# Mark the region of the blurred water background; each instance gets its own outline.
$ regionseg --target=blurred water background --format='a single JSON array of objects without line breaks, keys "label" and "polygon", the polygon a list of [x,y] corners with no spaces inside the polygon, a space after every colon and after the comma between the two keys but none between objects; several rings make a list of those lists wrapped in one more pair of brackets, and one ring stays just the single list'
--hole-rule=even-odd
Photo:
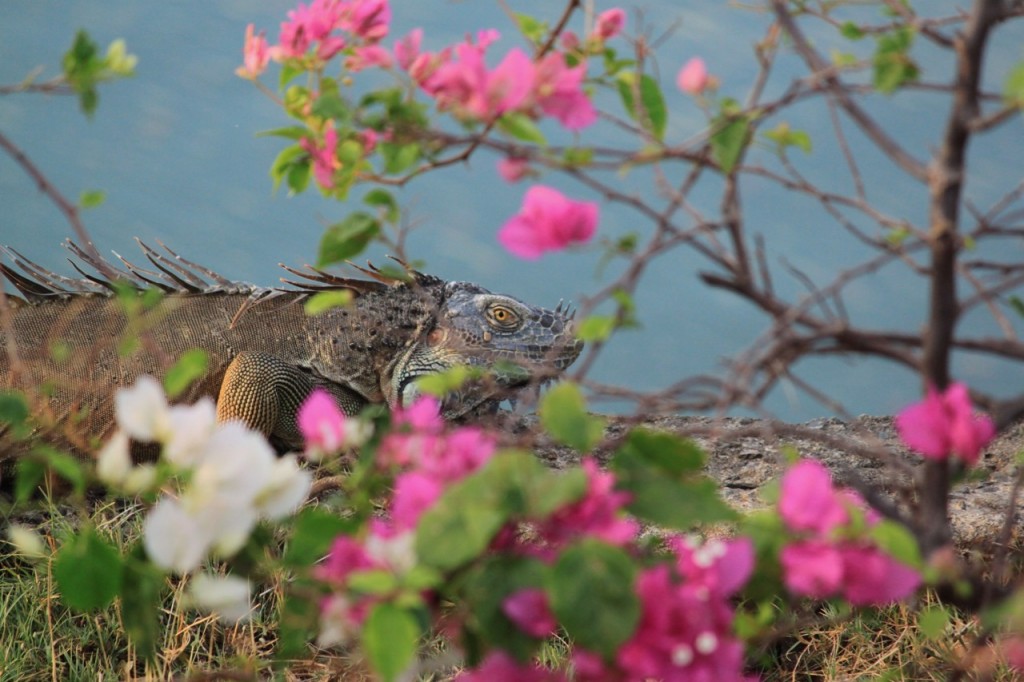
[{"label": "blurred water background", "polygon": [[[246,23],[253,22],[274,41],[290,0],[215,0],[199,3],[145,3],[134,0],[5,0],[0,7],[0,84],[13,84],[41,65],[44,78],[59,72],[60,59],[78,29],[85,28],[102,47],[119,37],[139,59],[136,76],[101,88],[99,108],[91,121],[82,116],[74,99],[22,94],[0,97],[0,129],[24,149],[56,186],[72,199],[85,190],[104,190],[106,203],[83,214],[99,250],[135,256],[134,236],[152,243],[159,238],[184,255],[235,279],[272,285],[281,274],[276,265],[313,262],[322,227],[354,209],[325,200],[315,190],[294,198],[272,190],[267,168],[284,142],[254,134],[287,123],[281,110],[236,75]],[[422,177],[397,193],[411,220],[423,225],[410,236],[409,251],[442,278],[469,280],[543,306],[594,291],[618,272],[616,263],[601,269],[599,248],[523,262],[502,251],[495,238],[498,227],[517,210],[526,186],[503,184],[495,171],[496,156],[480,153],[469,163]],[[700,285],[696,272],[704,266],[692,251],[673,252],[653,265],[637,295],[640,329],[622,332],[610,343],[591,375],[594,379],[641,390],[661,387],[687,375],[718,370],[724,358],[750,345],[767,321],[745,302]],[[672,85],[677,68],[691,56],[702,56],[726,93],[742,100],[755,74],[751,46],[771,20],[767,13],[734,7],[732,2],[626,1],[630,32],[638,31],[637,8],[655,35],[677,22],[674,32],[656,51],[656,66],[669,101],[668,141],[686,140],[705,126],[700,110]],[[865,251],[815,205],[765,182],[744,184],[745,215],[751,233],[765,236],[773,267],[784,260],[821,285]],[[13,160],[0,154],[0,243],[12,245],[34,260],[70,275],[60,243],[71,234],[64,218]],[[802,372],[829,388],[851,413],[890,414],[919,394],[920,386],[908,372],[879,361],[833,358],[803,363]],[[417,25],[425,28],[426,48],[438,49],[481,27],[501,27],[504,38],[490,51],[496,56],[519,42],[497,2],[395,1],[391,42]],[[923,319],[924,282],[892,266],[855,285],[845,299],[851,315],[875,328],[919,329]],[[971,144],[969,197],[983,208],[1020,181],[1024,167],[1024,125],[1020,116],[997,132]],[[868,104],[918,158],[925,158],[938,140],[948,105],[943,98],[923,93]],[[799,105],[785,114],[792,127],[807,131],[815,142],[813,155],[794,157],[803,173],[848,191],[850,183],[821,105]],[[868,149],[865,170],[869,197],[878,207],[920,225],[926,221],[926,192]],[[1024,385],[1021,369],[978,356],[960,359],[956,376],[1000,395],[1019,393]],[[986,85],[997,90],[1010,67],[1024,58],[1024,26],[998,30],[986,66]],[[768,407],[787,420],[803,420],[826,415],[823,406],[784,388],[771,396]],[[632,232],[649,235],[654,227],[624,208],[604,206],[599,236],[610,239]],[[946,82],[951,74],[949,56],[919,41],[914,53],[928,80]],[[871,43],[850,44],[823,30],[810,34],[824,54],[834,47],[869,55]],[[779,93],[802,68],[796,57],[786,56],[769,84],[769,93]],[[651,174],[637,171],[620,178],[621,188],[653,198]],[[554,19],[561,2],[512,2],[512,9]],[[692,200],[712,210],[717,203],[717,182],[708,179],[695,189]],[[543,180],[578,198],[595,198],[578,183],[550,176]],[[932,0],[915,4],[929,16],[950,12],[958,3]],[[801,283],[779,269],[776,285],[783,291],[800,291]],[[605,125],[594,133],[602,143],[623,144],[614,128]],[[879,20],[879,9],[863,6],[850,16]],[[852,145],[866,150],[866,142],[847,125]],[[621,112],[615,97],[606,97],[600,103]],[[610,402],[597,409],[620,410],[627,406]]]}]

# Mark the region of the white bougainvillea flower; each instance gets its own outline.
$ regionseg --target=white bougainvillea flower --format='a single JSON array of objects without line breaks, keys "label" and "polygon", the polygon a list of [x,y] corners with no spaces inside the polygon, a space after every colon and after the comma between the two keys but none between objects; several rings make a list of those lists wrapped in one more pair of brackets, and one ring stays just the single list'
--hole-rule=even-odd
[{"label": "white bougainvillea flower", "polygon": [[416,565],[415,540],[415,531],[406,531],[390,534],[384,534],[371,530],[364,543],[364,547],[368,556],[373,559],[387,565],[396,572],[401,574],[409,571]]},{"label": "white bougainvillea flower", "polygon": [[170,408],[168,415],[169,436],[164,442],[163,457],[178,468],[186,468],[194,465],[206,449],[209,441],[216,429],[216,409],[213,401],[208,397],[204,397],[192,405],[177,405]]},{"label": "white bougainvillea flower", "polygon": [[189,508],[205,506],[212,497],[236,505],[251,505],[256,497],[268,484],[273,474],[276,456],[272,448],[261,435],[248,429],[240,422],[230,422],[219,426],[210,438],[195,468],[184,502]]},{"label": "white bougainvillea flower", "polygon": [[118,430],[114,434],[100,450],[97,457],[96,473],[101,482],[112,487],[123,487],[125,481],[131,472],[132,468],[132,462],[130,452],[130,438],[124,431]]},{"label": "white bougainvillea flower", "polygon": [[46,546],[41,537],[37,532],[21,524],[13,523],[7,528],[7,535],[8,539],[15,549],[17,554],[23,557],[34,559],[44,558],[47,554]]},{"label": "white bougainvillea flower", "polygon": [[308,495],[312,484],[312,473],[299,467],[298,460],[294,454],[289,454],[277,460],[273,463],[269,478],[254,500],[255,507],[261,517],[270,520],[278,520],[290,515],[304,502]]},{"label": "white bougainvillea flower", "polygon": [[152,377],[143,375],[137,378],[133,387],[117,389],[114,397],[115,419],[119,427],[132,438],[142,442],[164,441],[170,436],[169,407],[162,387],[158,381]]},{"label": "white bougainvillea flower", "polygon": [[181,574],[186,574],[196,569],[205,557],[211,544],[211,539],[207,531],[207,526],[194,515],[189,513],[178,501],[165,496],[156,503],[147,516],[143,528],[143,543],[147,554],[156,565],[166,570]]},{"label": "white bougainvillea flower", "polygon": [[215,498],[202,508],[194,510],[195,515],[202,520],[205,532],[209,535],[214,553],[222,557],[230,557],[239,551],[245,544],[258,520],[258,515],[251,501],[245,503],[229,498],[219,499]]},{"label": "white bougainvillea flower", "polygon": [[345,597],[338,595],[331,595],[322,605],[320,616],[320,631],[317,638],[317,646],[326,647],[343,645],[351,641],[360,632],[360,625],[353,615],[350,602]]},{"label": "white bougainvillea flower", "polygon": [[152,464],[143,464],[132,467],[127,475],[124,479],[121,487],[124,492],[130,495],[137,495],[151,491],[156,484],[158,472],[156,466]]},{"label": "white bougainvillea flower", "polygon": [[220,620],[230,623],[242,622],[250,618],[253,608],[251,602],[251,586],[247,579],[231,575],[221,576],[202,573],[191,579],[187,601],[194,607],[216,614]]}]

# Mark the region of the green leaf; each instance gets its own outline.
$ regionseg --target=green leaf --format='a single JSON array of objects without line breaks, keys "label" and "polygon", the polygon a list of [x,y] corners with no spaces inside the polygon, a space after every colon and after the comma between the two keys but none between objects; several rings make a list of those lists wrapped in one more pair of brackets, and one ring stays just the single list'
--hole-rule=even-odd
[{"label": "green leaf", "polygon": [[391,193],[381,188],[376,188],[369,191],[363,198],[364,203],[384,210],[384,219],[390,223],[397,223],[400,217],[400,212],[397,201]]},{"label": "green leaf", "polygon": [[925,638],[933,641],[938,640],[944,636],[945,630],[951,619],[951,614],[947,606],[936,604],[927,607],[921,610],[918,615],[918,626],[921,633]]},{"label": "green leaf", "polygon": [[349,290],[327,290],[318,292],[310,297],[304,304],[304,310],[307,315],[312,316],[318,315],[333,309],[349,306],[353,299],[353,293]]},{"label": "green leaf", "polygon": [[421,630],[416,617],[407,610],[387,602],[375,604],[362,627],[362,645],[371,666],[384,680],[394,680],[410,666],[416,653],[421,635]]},{"label": "green leaf", "polygon": [[399,585],[398,579],[395,573],[390,570],[380,569],[354,570],[346,576],[346,589],[362,594],[385,595],[395,591]]},{"label": "green leaf", "polygon": [[46,473],[46,467],[40,460],[26,457],[19,459],[15,465],[15,483],[14,487],[15,499],[18,503],[23,503],[30,499],[43,481]]},{"label": "green leaf", "polygon": [[574,167],[587,166],[593,161],[594,151],[592,148],[585,148],[571,147],[564,150],[562,161],[565,165]]},{"label": "green leaf", "polygon": [[40,445],[32,452],[42,459],[43,464],[51,471],[70,483],[77,494],[84,493],[86,485],[86,476],[81,462],[67,453],[59,451],[47,445]]},{"label": "green leaf", "polygon": [[845,21],[840,28],[840,32],[842,36],[850,40],[859,40],[863,38],[865,34],[862,28],[852,21]]},{"label": "green leaf", "polygon": [[190,349],[182,354],[177,361],[167,372],[164,378],[164,387],[168,397],[173,398],[179,396],[195,382],[206,374],[209,364],[209,357],[206,351],[199,349]]},{"label": "green leaf", "polygon": [[105,200],[105,193],[100,190],[91,190],[89,191],[84,191],[80,194],[79,201],[80,208],[87,209],[96,207],[102,204]]},{"label": "green leaf", "polygon": [[[507,597],[523,589],[543,587],[549,571],[547,566],[539,560],[531,557],[501,556],[490,556],[469,571],[458,597],[460,603],[465,603],[473,617],[467,620],[466,627],[477,638],[495,648],[499,648],[509,652],[519,660],[528,660],[539,646],[539,641],[525,633],[505,615],[502,605]],[[479,663],[479,652],[470,649],[467,653],[470,665]]]},{"label": "green leaf", "polygon": [[459,390],[470,378],[481,375],[475,368],[460,364],[442,372],[420,376],[416,380],[417,388],[424,393],[440,398],[445,398],[449,393]]},{"label": "green leaf", "polygon": [[281,137],[293,140],[298,141],[311,135],[310,130],[304,126],[289,126],[257,132],[255,137]]},{"label": "green leaf", "polygon": [[1010,295],[1008,298],[1008,302],[1010,306],[1020,317],[1024,318],[1024,301],[1019,297],[1015,295]]},{"label": "green leaf", "polygon": [[358,524],[353,520],[340,517],[336,513],[313,507],[306,507],[295,517],[293,531],[282,559],[286,567],[301,568],[311,566],[327,555],[333,542],[338,536],[354,532]]},{"label": "green leaf", "polygon": [[310,656],[308,643],[315,638],[319,628],[320,609],[317,601],[304,592],[287,592],[281,605],[278,626],[279,633],[277,645],[276,658],[281,661],[292,661]]},{"label": "green leaf", "polygon": [[298,62],[294,60],[286,60],[283,64],[279,76],[279,88],[285,88],[289,82],[298,76],[306,72],[306,69],[300,66]]},{"label": "green leaf", "polygon": [[526,142],[538,144],[543,146],[547,144],[546,138],[533,121],[526,114],[515,112],[504,114],[498,121],[498,126],[501,131],[513,138]]},{"label": "green leaf", "polygon": [[667,434],[639,429],[631,433],[626,442],[615,454],[612,463],[617,479],[617,488],[629,492],[632,496],[627,508],[635,516],[657,524],[680,530],[687,530],[699,524],[733,520],[737,514],[723,502],[715,482],[697,473],[703,465],[704,456],[701,450],[691,443]]},{"label": "green leaf", "polygon": [[585,342],[603,341],[610,337],[616,326],[616,319],[614,316],[602,315],[591,315],[580,322],[576,332],[577,338]]},{"label": "green leaf", "polygon": [[29,409],[24,395],[20,391],[12,390],[0,390],[0,423],[17,426],[25,422],[29,415]]},{"label": "green leaf", "polygon": [[125,563],[122,578],[120,611],[122,624],[139,657],[147,661],[155,661],[157,646],[161,636],[160,611],[164,577],[150,562],[130,555]]},{"label": "green leaf", "polygon": [[350,105],[339,95],[335,93],[325,93],[316,98],[311,108],[312,115],[327,119],[334,119],[340,121],[348,121],[351,117]]},{"label": "green leaf", "polygon": [[80,611],[94,611],[108,606],[120,591],[123,575],[123,563],[117,550],[98,535],[93,527],[85,527],[76,535],[71,537],[58,552],[53,567],[53,573],[63,600],[70,607]]},{"label": "green leaf", "polygon": [[282,149],[271,164],[270,175],[273,181],[273,189],[276,191],[283,179],[286,178],[292,167],[298,164],[304,164],[308,166],[309,162],[309,157],[307,152],[299,145],[292,145]]},{"label": "green leaf", "polygon": [[448,487],[440,499],[420,518],[416,532],[416,553],[422,563],[442,571],[453,569],[469,561],[483,552],[508,518],[500,490],[495,494],[494,484],[484,473],[495,464],[496,458],[481,470]]},{"label": "green leaf", "polygon": [[520,31],[526,39],[535,44],[539,44],[545,39],[548,28],[547,22],[538,19],[530,15],[523,13],[515,13],[515,19]]},{"label": "green leaf", "polygon": [[[651,133],[658,140],[662,140],[667,124],[668,112],[661,89],[656,80],[648,74],[642,74],[637,87],[637,73],[632,71],[624,71],[617,74],[616,79],[619,92],[625,108],[630,117]],[[638,87],[643,111],[637,109],[634,90]]]},{"label": "green leaf", "polygon": [[880,92],[888,94],[894,91],[905,83],[916,80],[919,74],[919,70],[916,64],[908,54],[914,38],[914,32],[912,28],[904,26],[878,38],[873,64],[874,68],[873,81],[875,88]]},{"label": "green leaf", "polygon": [[299,194],[305,191],[308,187],[312,174],[311,164],[307,163],[295,163],[290,166],[287,171],[286,182],[291,194]]},{"label": "green leaf", "polygon": [[420,159],[421,151],[419,143],[398,144],[392,143],[381,143],[378,147],[379,152],[384,161],[386,173],[398,175],[411,167]]},{"label": "green leaf", "polygon": [[723,113],[716,117],[713,126],[714,132],[710,140],[712,157],[726,175],[731,174],[739,160],[748,141],[750,129],[750,119],[744,115],[732,115]]},{"label": "green leaf", "polygon": [[670,433],[644,428],[635,428],[628,434],[626,442],[619,450],[619,456],[635,458],[674,477],[688,473],[701,471],[706,461],[706,456],[703,450],[693,442]]},{"label": "green leaf", "polygon": [[102,61],[98,55],[98,47],[92,40],[87,32],[80,29],[76,34],[73,44],[63,57],[62,63],[64,74],[70,84],[78,94],[80,107],[87,116],[91,116],[98,104],[98,95],[95,87],[102,67]]},{"label": "green leaf", "polygon": [[898,561],[920,571],[924,564],[917,541],[913,533],[900,523],[889,520],[884,520],[871,527],[869,535],[878,545],[881,549]]},{"label": "green leaf", "polygon": [[542,398],[539,405],[538,412],[542,425],[555,440],[571,447],[580,452],[589,452],[604,436],[605,419],[588,414],[585,400],[578,386],[570,382],[563,382],[549,390]]},{"label": "green leaf", "polygon": [[1003,92],[1005,100],[1009,104],[1020,108],[1024,108],[1024,62],[1013,67],[1005,79]]},{"label": "green leaf", "polygon": [[640,604],[634,590],[636,566],[626,551],[594,540],[585,540],[565,550],[554,565],[548,584],[548,594],[552,610],[575,644],[610,659],[621,645],[633,635],[640,616]]},{"label": "green leaf", "polygon": [[802,131],[792,130],[787,122],[780,122],[778,126],[772,130],[767,131],[763,133],[765,138],[776,143],[779,152],[791,146],[795,146],[806,153],[810,153],[812,149],[810,136],[806,132]]},{"label": "green leaf", "polygon": [[367,246],[371,240],[380,233],[380,223],[376,218],[363,212],[354,212],[340,222],[329,227],[325,232],[321,240],[318,254],[317,267],[322,267],[347,260],[361,253]]}]

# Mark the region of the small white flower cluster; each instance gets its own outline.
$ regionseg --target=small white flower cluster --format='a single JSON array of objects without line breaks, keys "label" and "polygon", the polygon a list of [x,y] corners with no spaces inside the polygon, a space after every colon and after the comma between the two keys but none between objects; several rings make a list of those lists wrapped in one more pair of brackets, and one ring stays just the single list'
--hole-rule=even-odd
[{"label": "small white flower cluster", "polygon": [[[264,437],[237,422],[217,424],[214,403],[206,397],[189,406],[169,406],[161,386],[153,377],[143,376],[130,388],[119,390],[115,396],[115,418],[119,430],[98,455],[97,473],[104,483],[133,494],[151,488],[158,472],[154,465],[132,465],[129,449],[130,440],[161,445],[161,457],[178,474],[179,485],[171,492],[165,490],[148,514],[144,524],[143,544],[149,557],[159,567],[182,575],[195,571],[209,554],[226,557],[242,548],[259,519],[276,520],[290,515],[308,497],[313,475],[299,467],[295,454],[278,458]],[[249,584],[237,577],[197,576],[192,589],[193,602],[219,612],[223,618],[248,613]]]}]

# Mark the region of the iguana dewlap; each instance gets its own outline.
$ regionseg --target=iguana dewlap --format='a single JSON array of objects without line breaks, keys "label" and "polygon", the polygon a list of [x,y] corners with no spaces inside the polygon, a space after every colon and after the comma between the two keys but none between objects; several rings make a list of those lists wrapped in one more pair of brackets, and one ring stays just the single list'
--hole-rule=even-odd
[{"label": "iguana dewlap", "polygon": [[[158,376],[184,351],[198,347],[209,355],[208,373],[182,399],[192,401],[204,394],[215,397],[220,420],[237,419],[264,433],[282,449],[300,446],[295,410],[316,386],[331,392],[345,412],[353,415],[368,404],[406,405],[417,395],[416,378],[463,365],[489,370],[485,378],[466,385],[442,404],[446,418],[456,417],[519,388],[551,379],[571,364],[581,351],[568,311],[542,309],[468,283],[447,281],[410,270],[404,278],[388,277],[375,270],[367,272],[374,280],[343,279],[314,269],[288,271],[304,279],[301,283],[284,280],[292,288],[264,288],[229,281],[168,251],[166,255],[141,245],[156,271],[144,270],[121,259],[123,269],[99,261],[69,242],[69,248],[82,260],[108,277],[83,274],[86,279],[64,279],[5,248],[15,267],[0,264],[0,270],[25,298],[7,297],[8,325],[0,325],[0,386],[11,388],[43,387],[57,422],[78,422],[84,435],[102,437],[112,426],[112,393],[144,373]],[[158,287],[166,293],[153,308],[136,315],[127,315],[123,297],[113,295],[112,275],[131,286],[141,300],[143,290]],[[350,304],[307,316],[303,305],[315,292],[342,289],[353,294]],[[125,353],[126,339],[138,338]]]}]

